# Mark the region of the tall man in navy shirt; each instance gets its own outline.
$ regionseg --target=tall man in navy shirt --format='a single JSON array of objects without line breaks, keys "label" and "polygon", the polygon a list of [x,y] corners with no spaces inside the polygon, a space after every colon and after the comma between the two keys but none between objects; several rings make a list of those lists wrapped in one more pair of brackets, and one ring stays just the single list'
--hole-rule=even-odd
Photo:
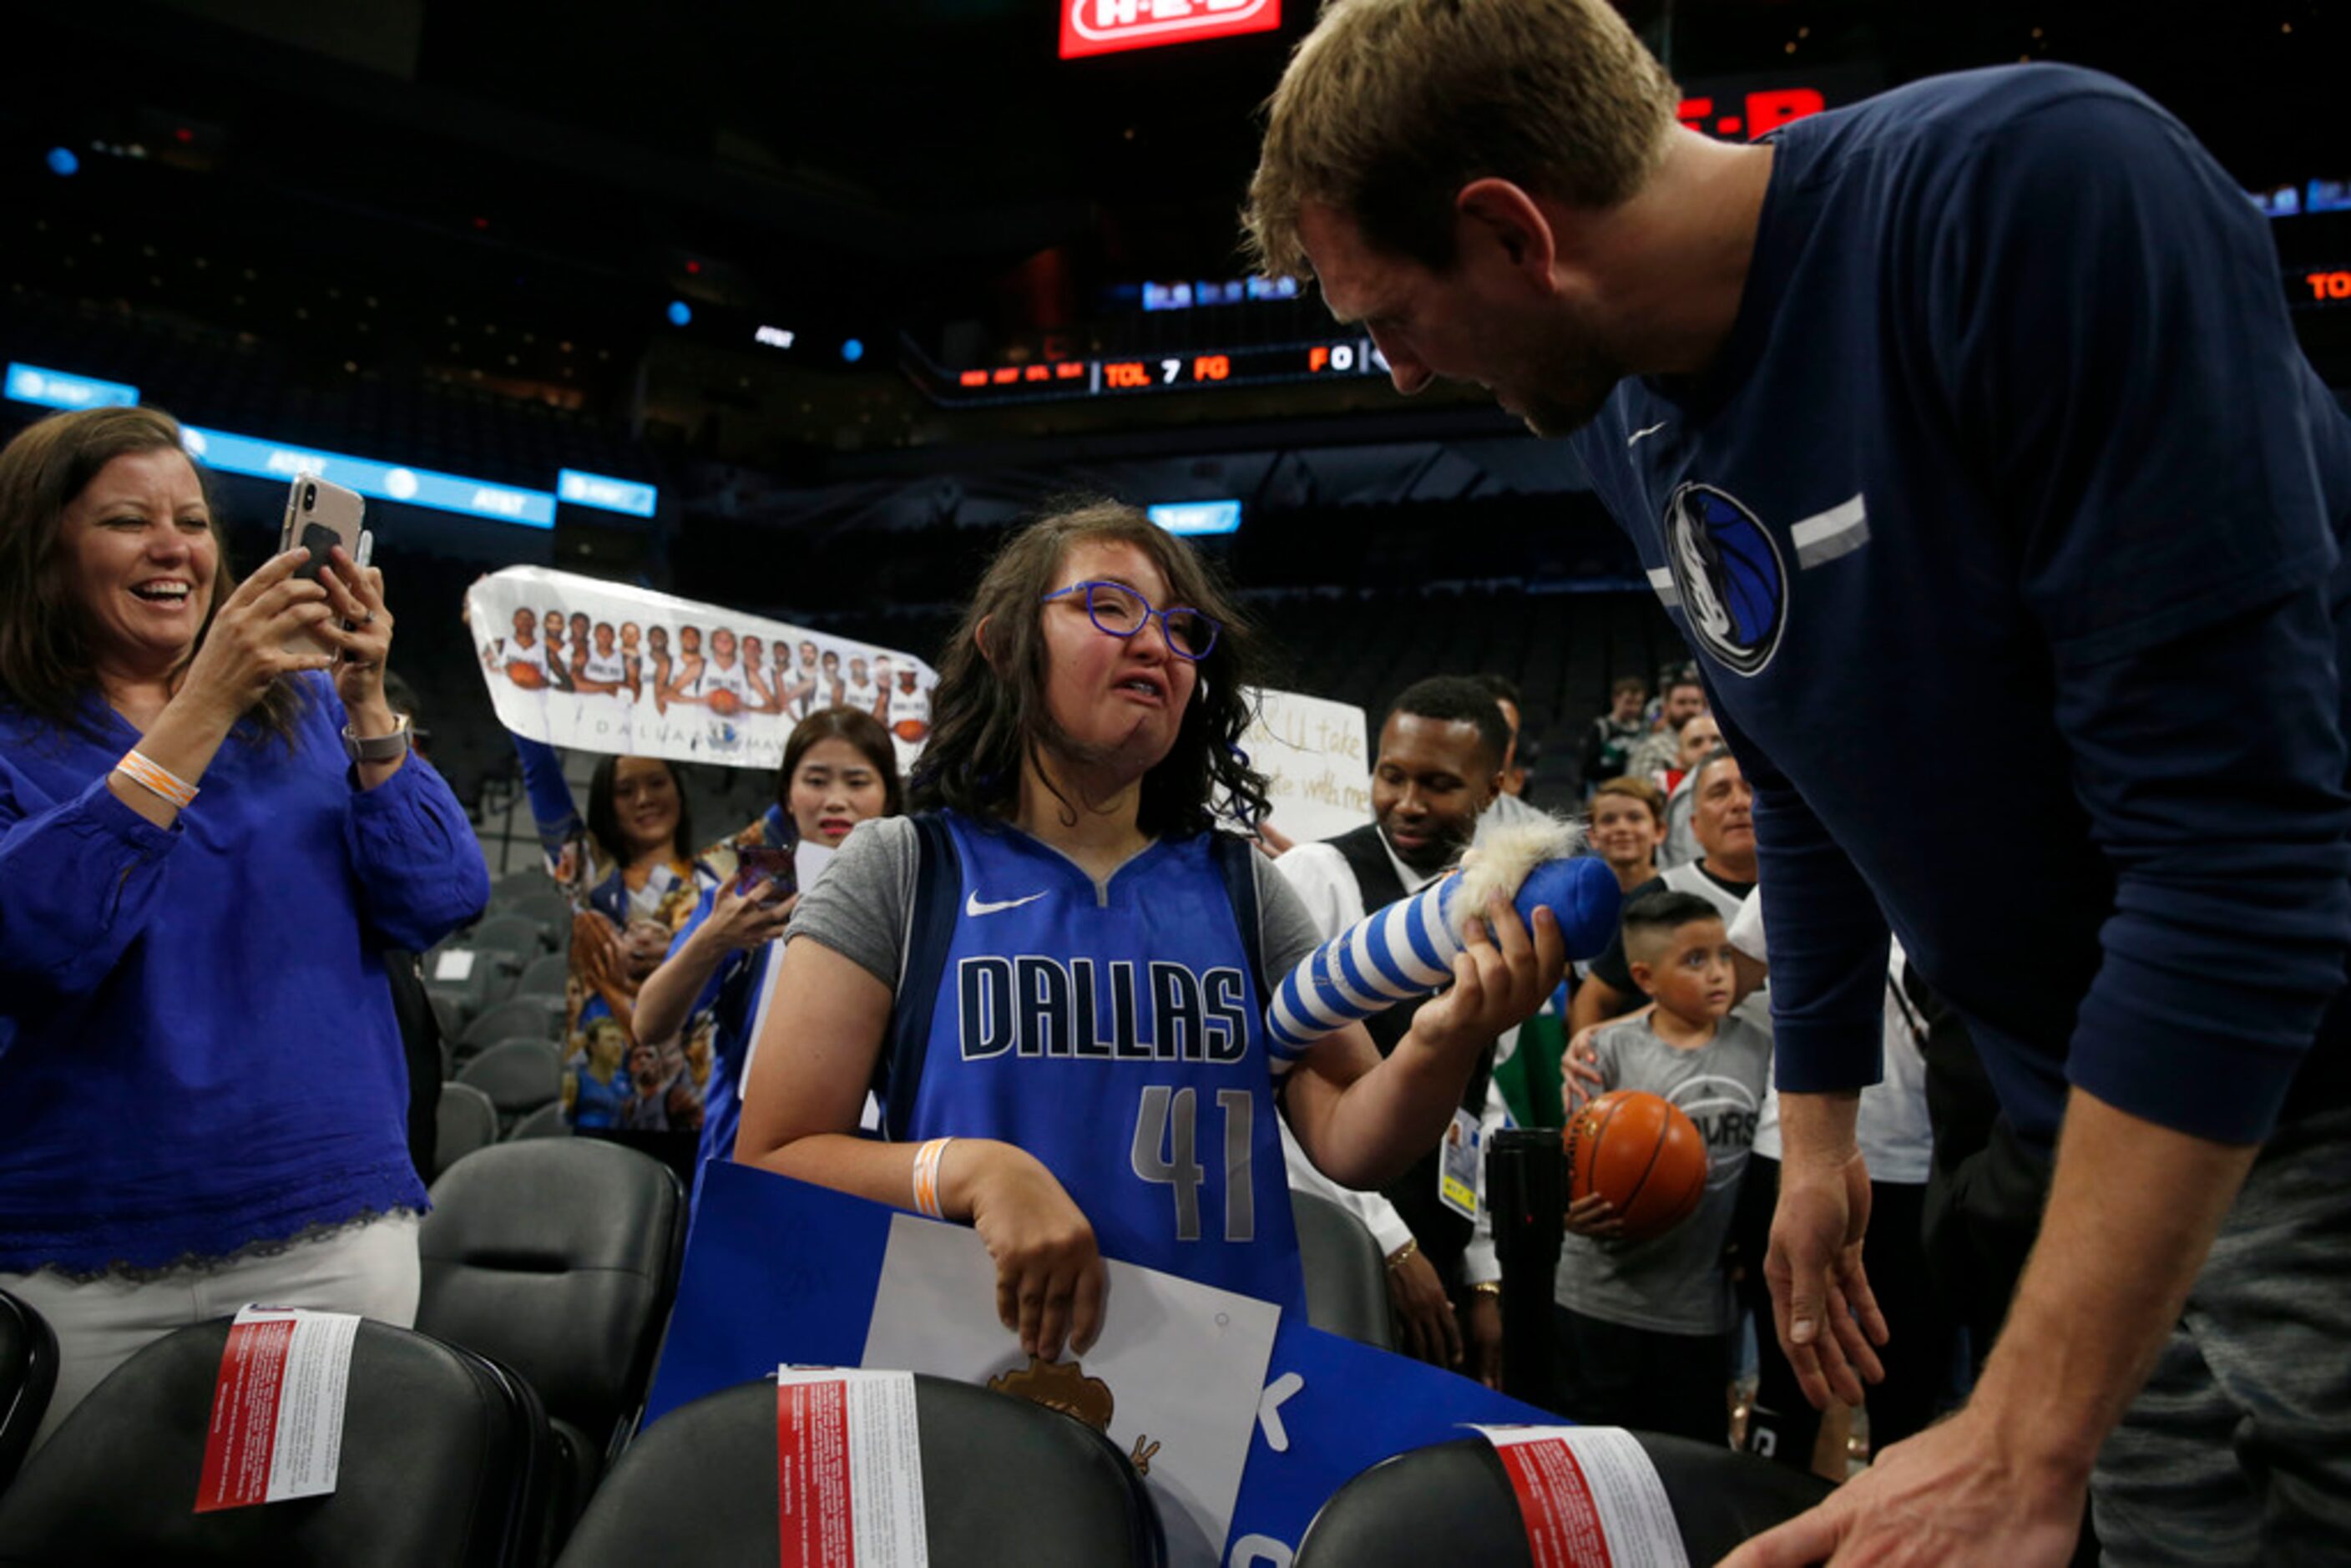
[{"label": "tall man in navy shirt", "polygon": [[1857,1089],[1876,1078],[1887,926],[1968,1021],[2011,1119],[2057,1162],[2041,1239],[1973,1399],[1802,1519],[1743,1548],[1741,1564],[1852,1560],[2022,1564],[2065,1559],[2088,1488],[2111,1562],[2305,1562],[2351,1539],[2351,1051],[2341,997],[2351,930],[2351,831],[2340,665],[2351,623],[2351,431],[2294,344],[2263,219],[2181,125],[2124,84],[2080,69],[2017,68],[1927,81],[1730,146],[1678,129],[1672,83],[1602,0],[1339,0],[1299,48],[1273,99],[1248,221],[1269,272],[1316,276],[1335,315],[1367,327],[1407,393],[1440,378],[1479,381],[1541,434],[1570,437],[1692,646],[1750,783],[1773,936],[1773,997],[1787,1160],[1770,1266],[1782,1338],[1814,1398],[1857,1398],[1883,1331],[1857,1259],[1867,1187],[1852,1134]]}]

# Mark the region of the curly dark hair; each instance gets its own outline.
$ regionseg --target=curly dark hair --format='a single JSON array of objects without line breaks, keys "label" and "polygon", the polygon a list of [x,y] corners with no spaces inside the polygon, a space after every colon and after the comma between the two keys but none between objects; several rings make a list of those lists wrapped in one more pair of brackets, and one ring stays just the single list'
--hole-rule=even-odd
[{"label": "curly dark hair", "polygon": [[1238,743],[1252,716],[1249,691],[1259,682],[1253,630],[1209,568],[1190,548],[1132,507],[1102,498],[1064,503],[1009,537],[994,558],[944,653],[934,703],[935,730],[911,779],[910,804],[916,810],[948,807],[980,819],[1006,816],[1017,801],[1024,761],[1049,750],[1074,754],[1077,745],[1050,716],[1045,696],[1048,673],[1041,604],[1070,551],[1082,543],[1124,543],[1141,549],[1160,569],[1175,602],[1196,608],[1222,623],[1169,751],[1143,779],[1137,827],[1154,837],[1183,838],[1210,830],[1221,817],[1253,829],[1268,813],[1267,778],[1251,768]]},{"label": "curly dark hair", "polygon": [[[87,617],[71,587],[61,543],[65,511],[99,474],[117,457],[159,450],[184,451],[182,428],[169,413],[147,406],[113,406],[52,414],[28,426],[0,450],[0,700],[57,727],[89,729],[98,720],[89,699],[99,691],[96,650],[90,645]],[[290,743],[306,698],[295,676],[280,676],[246,713],[236,727],[248,743],[273,736]],[[175,685],[238,582],[204,469],[191,463],[204,494],[216,559],[210,601],[183,663],[173,673]]]}]

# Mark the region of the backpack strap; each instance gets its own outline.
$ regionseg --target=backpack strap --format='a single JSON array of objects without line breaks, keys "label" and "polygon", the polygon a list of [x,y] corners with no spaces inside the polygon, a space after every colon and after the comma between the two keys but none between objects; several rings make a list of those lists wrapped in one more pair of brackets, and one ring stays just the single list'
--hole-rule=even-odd
[{"label": "backpack strap", "polygon": [[893,1141],[904,1141],[924,1067],[939,990],[959,915],[960,857],[944,816],[926,811],[911,817],[917,832],[917,864],[914,894],[908,909],[900,974],[883,1052],[877,1062],[872,1090],[883,1108],[883,1131]]},{"label": "backpack strap", "polygon": [[1257,990],[1257,1005],[1261,1011],[1271,1005],[1272,994],[1263,967],[1262,930],[1255,863],[1259,852],[1249,841],[1228,832],[1211,831],[1211,854],[1222,877],[1245,948],[1249,972]]}]

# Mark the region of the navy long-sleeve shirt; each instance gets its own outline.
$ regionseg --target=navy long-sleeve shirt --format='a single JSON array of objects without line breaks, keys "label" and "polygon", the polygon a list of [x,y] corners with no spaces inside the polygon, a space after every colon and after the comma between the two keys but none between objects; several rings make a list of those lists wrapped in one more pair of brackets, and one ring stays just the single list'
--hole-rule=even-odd
[{"label": "navy long-sleeve shirt", "polygon": [[338,737],[347,716],[326,678],[310,674],[293,746],[232,736],[200,780],[200,796],[168,830],[154,827],[111,795],[105,776],[139,737],[115,713],[92,702],[93,731],[61,730],[0,708],[0,1271],[161,1267],[187,1256],[215,1258],[318,1225],[425,1202],[405,1141],[406,1072],[381,948],[424,949],[484,907],[489,893],[484,858],[462,809],[433,768],[413,756],[375,789],[359,790]]},{"label": "navy long-sleeve shirt", "polygon": [[2240,1144],[2265,1137],[2300,1072],[2304,1095],[2341,1102],[2346,1045],[2334,1023],[2312,1047],[2351,946],[2351,813],[2339,670],[2351,632],[2342,535],[2351,521],[2351,429],[2294,340],[2265,221],[2182,126],[2126,85],[2084,70],[2037,66],[1932,79],[1782,130],[1738,322],[1714,366],[1692,382],[1625,382],[1575,445],[1702,663],[1727,737],[1754,785],[1761,886],[1771,914],[1778,1082],[1784,1091],[1841,1090],[1876,1079],[1886,925],[1970,1025],[2003,1103],[2029,1142],[2052,1143],[2069,1082],[2128,1112],[2189,1133]]}]

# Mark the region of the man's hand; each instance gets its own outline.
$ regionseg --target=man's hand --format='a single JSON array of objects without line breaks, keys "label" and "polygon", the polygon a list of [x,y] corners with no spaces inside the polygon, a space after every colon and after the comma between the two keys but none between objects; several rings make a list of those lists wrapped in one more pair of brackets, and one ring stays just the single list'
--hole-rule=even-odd
[{"label": "man's hand", "polygon": [[1444,1287],[1433,1266],[1416,1246],[1407,1245],[1399,1257],[1391,1257],[1386,1273],[1401,1352],[1421,1361],[1450,1369],[1460,1366],[1462,1351],[1460,1334]]},{"label": "man's hand", "polygon": [[1470,1291],[1459,1313],[1467,1343],[1468,1365],[1462,1370],[1487,1386],[1499,1391],[1502,1388],[1503,1326],[1499,1295],[1491,1291]]},{"label": "man's hand", "polygon": [[2087,1470],[2044,1463],[2041,1456],[2021,1454],[1967,1409],[1948,1420],[1884,1451],[1867,1471],[1841,1487],[1825,1503],[1741,1545],[1719,1568],[1795,1568],[1814,1563],[1929,1568],[2055,1568],[2070,1559],[2083,1512]]},{"label": "man's hand", "polygon": [[1832,1394],[1855,1407],[1864,1401],[1863,1381],[1881,1382],[1884,1371],[1873,1346],[1886,1343],[1887,1329],[1866,1279],[1862,1261],[1862,1241],[1869,1215],[1870,1189],[1865,1164],[1857,1150],[1839,1166],[1784,1164],[1765,1266],[1779,1340],[1806,1396],[1815,1408],[1823,1408]]},{"label": "man's hand", "polygon": [[1563,1051],[1562,1058],[1562,1108],[1564,1119],[1571,1121],[1584,1103],[1607,1088],[1600,1069],[1594,1039],[1602,1029],[1640,1019],[1654,1011],[1654,1002],[1628,1013],[1593,1023],[1576,1031]]}]

